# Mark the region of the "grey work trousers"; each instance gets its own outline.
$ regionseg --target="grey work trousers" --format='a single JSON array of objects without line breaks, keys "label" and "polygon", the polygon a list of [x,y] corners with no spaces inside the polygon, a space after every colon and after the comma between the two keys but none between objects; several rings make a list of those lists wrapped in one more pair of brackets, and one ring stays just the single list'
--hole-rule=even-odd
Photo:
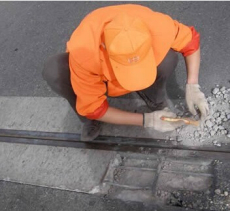
[{"label": "grey work trousers", "polygon": [[[54,92],[63,97],[68,101],[70,105],[76,113],[81,121],[81,122],[85,122],[90,121],[85,117],[79,115],[76,110],[76,99],[77,97],[74,92],[72,88],[70,79],[69,58],[69,53],[62,53],[51,57],[45,62],[44,68],[42,73],[43,77]],[[162,103],[165,99],[166,88],[166,84],[167,80],[176,67],[178,62],[178,56],[176,52],[170,49],[169,51],[161,63],[157,67],[157,77],[155,82],[149,87],[136,93],[144,95],[144,97],[154,103]]]}]

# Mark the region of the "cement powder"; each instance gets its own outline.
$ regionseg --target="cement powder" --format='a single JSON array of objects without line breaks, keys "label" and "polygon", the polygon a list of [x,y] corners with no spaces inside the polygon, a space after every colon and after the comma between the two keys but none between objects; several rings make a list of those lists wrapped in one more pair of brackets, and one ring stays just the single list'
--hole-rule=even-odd
[{"label": "cement powder", "polygon": [[[183,126],[172,133],[170,139],[175,139],[183,145],[191,146],[208,145],[212,144],[219,147],[223,144],[230,143],[230,88],[220,87],[217,85],[212,91],[211,95],[207,97],[208,104],[210,109],[209,114],[204,122],[202,126],[198,127],[187,125]],[[178,116],[189,117],[195,120],[199,120],[199,116],[192,117],[186,108],[186,104],[181,102],[181,103],[175,105],[177,112]]]}]

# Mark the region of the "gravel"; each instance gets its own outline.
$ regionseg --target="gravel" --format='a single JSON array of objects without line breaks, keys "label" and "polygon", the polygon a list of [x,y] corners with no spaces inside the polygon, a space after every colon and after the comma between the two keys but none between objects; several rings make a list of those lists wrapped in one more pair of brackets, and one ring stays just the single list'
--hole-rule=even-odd
[{"label": "gravel", "polygon": [[219,91],[219,88],[214,88],[212,92],[215,96]]},{"label": "gravel", "polygon": [[221,190],[220,189],[216,189],[215,192],[218,196],[219,195],[221,194]]},{"label": "gravel", "polygon": [[[221,140],[221,142],[226,142],[230,143],[230,111],[230,105],[229,107],[230,99],[230,88],[222,87],[217,85],[212,91],[210,96],[207,97],[207,101],[210,109],[209,114],[206,119],[201,126],[202,127],[197,127],[189,125],[182,126],[182,127],[174,132],[171,136],[176,136],[176,140],[180,140],[183,145],[197,146],[198,145],[208,145],[212,144],[217,147],[219,147],[223,144],[216,140]],[[186,104],[180,103],[176,105],[175,104],[175,108],[181,108],[178,116],[188,117],[195,120],[199,120],[199,116],[189,116],[188,109],[186,108]]]}]

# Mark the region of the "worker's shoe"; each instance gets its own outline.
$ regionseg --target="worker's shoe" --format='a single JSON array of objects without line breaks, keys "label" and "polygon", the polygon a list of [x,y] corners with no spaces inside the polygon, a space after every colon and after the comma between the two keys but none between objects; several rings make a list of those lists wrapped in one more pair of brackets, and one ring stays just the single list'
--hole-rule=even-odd
[{"label": "worker's shoe", "polygon": [[94,120],[90,120],[86,122],[85,122],[82,129],[81,137],[81,141],[91,141],[95,139],[99,134],[101,130],[101,127],[102,123],[98,121]]},{"label": "worker's shoe", "polygon": [[153,111],[162,110],[168,106],[168,105],[165,99],[163,101],[159,102],[154,102],[146,96],[143,92],[139,91],[136,93],[143,99],[150,110]]}]

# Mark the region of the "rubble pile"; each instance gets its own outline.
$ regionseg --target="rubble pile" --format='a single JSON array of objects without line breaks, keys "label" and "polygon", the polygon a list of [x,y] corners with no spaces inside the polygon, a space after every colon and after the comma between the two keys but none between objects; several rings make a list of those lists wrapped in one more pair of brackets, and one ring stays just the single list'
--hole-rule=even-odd
[{"label": "rubble pile", "polygon": [[[220,87],[217,85],[212,91],[212,95],[206,98],[210,109],[209,114],[206,119],[200,127],[188,126],[184,126],[176,130],[176,136],[178,142],[182,142],[182,144],[189,145],[193,145],[210,144],[210,142],[216,146],[221,146],[218,140],[220,137],[230,140],[230,88]],[[187,112],[183,112],[185,113],[179,114],[182,116],[187,116]],[[185,111],[184,107],[182,110]]]}]

